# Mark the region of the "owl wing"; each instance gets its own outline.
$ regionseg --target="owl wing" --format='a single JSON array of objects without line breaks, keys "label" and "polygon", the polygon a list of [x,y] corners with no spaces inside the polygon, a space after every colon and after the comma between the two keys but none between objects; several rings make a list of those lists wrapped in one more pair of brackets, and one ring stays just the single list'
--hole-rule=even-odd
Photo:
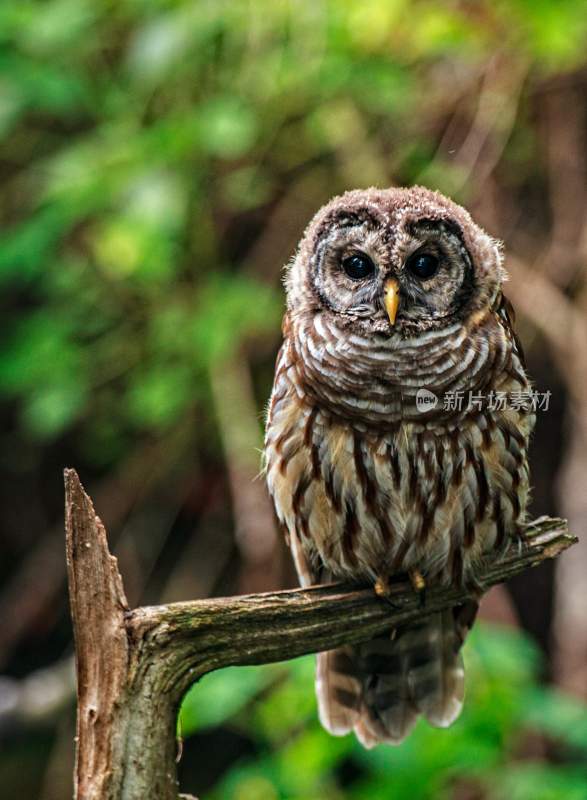
[{"label": "owl wing", "polygon": [[[344,735],[350,732],[359,721],[363,689],[359,671],[356,648],[345,646],[334,650],[317,653],[316,692],[320,719],[323,726],[334,735]],[[333,579],[323,567],[313,565],[294,530],[286,534],[300,582],[305,587]]]},{"label": "owl wing", "polygon": [[525,371],[526,369],[526,360],[521,342],[516,332],[515,327],[516,317],[515,310],[512,304],[501,291],[497,298],[495,309],[498,318],[508,334],[512,342],[513,351],[518,358]]},{"label": "owl wing", "polygon": [[301,586],[306,587],[317,584],[321,582],[319,572],[313,567],[302,546],[296,532],[295,531],[290,534],[286,534],[286,539],[291,550],[296,570]]}]

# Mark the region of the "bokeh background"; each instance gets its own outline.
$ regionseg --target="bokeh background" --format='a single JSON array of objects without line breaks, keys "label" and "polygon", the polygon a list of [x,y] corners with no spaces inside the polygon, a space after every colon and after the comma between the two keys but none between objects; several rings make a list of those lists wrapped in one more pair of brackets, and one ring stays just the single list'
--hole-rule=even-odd
[{"label": "bokeh background", "polygon": [[[587,529],[587,4],[582,0],[299,0],[175,0],[22,0],[0,4],[0,273],[3,332],[0,345],[1,466],[0,605],[0,787],[5,799],[64,800],[71,796],[74,690],[62,533],[62,468],[75,465],[107,526],[132,605],[276,588],[295,582],[287,554],[275,531],[262,479],[258,479],[263,407],[269,394],[282,314],[281,272],[311,215],[332,195],[352,187],[422,183],[450,194],[506,245],[510,298],[518,310],[518,327],[538,391],[552,391],[549,411],[540,413],[532,450],[535,514],[565,515],[580,538]],[[414,800],[582,800],[587,797],[587,546],[582,542],[556,564],[543,567],[486,597],[482,621],[467,644],[468,694],[464,717],[448,732],[420,726],[403,746],[365,752],[351,738],[335,739],[322,732],[316,719],[311,658],[264,668],[229,669],[206,678],[188,694],[180,720],[184,746],[180,769],[182,789],[212,800],[318,800],[410,798]]]}]

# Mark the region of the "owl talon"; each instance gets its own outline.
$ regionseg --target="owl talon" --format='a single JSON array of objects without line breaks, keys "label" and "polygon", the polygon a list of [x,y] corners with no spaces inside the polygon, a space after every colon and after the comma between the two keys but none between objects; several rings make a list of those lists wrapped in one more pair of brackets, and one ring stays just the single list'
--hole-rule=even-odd
[{"label": "owl talon", "polygon": [[380,598],[386,600],[394,610],[398,610],[402,607],[391,599],[391,585],[388,579],[379,577],[375,582],[374,587],[375,594]]},{"label": "owl talon", "polygon": [[418,601],[419,607],[420,609],[424,609],[426,605],[426,601],[427,593],[426,587],[425,587],[420,590],[419,590],[417,595],[418,597]]},{"label": "owl talon", "polygon": [[512,537],[510,541],[510,547],[515,550],[515,554],[519,557],[522,553],[524,545],[528,542],[528,538],[522,530],[518,529]]},{"label": "owl talon", "polygon": [[419,570],[415,568],[413,568],[407,571],[413,589],[417,594],[420,608],[424,608],[426,599],[426,582],[423,576]]},{"label": "owl talon", "polygon": [[408,576],[415,592],[419,593],[426,589],[426,583],[424,578],[420,571],[416,568],[408,569]]}]

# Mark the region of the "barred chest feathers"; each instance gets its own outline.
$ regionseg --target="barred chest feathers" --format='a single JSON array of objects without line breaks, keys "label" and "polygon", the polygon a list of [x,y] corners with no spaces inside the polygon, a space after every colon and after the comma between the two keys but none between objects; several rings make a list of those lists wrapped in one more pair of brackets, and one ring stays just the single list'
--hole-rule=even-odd
[{"label": "barred chest feathers", "polygon": [[[486,396],[488,388],[513,394],[529,388],[515,345],[499,327],[499,318],[487,317],[479,331],[462,330],[418,341],[382,343],[380,349],[356,336],[346,342],[329,329],[327,345],[318,342],[326,334],[324,322],[317,322],[318,332],[301,327],[287,339],[279,356],[267,424],[266,451],[267,481],[280,522],[294,535],[293,550],[301,549],[316,571],[325,568],[331,576],[373,580],[415,567],[424,574],[460,584],[473,574],[483,555],[504,547],[523,519],[529,487],[526,447],[534,416],[526,407],[466,411],[468,390]],[[416,407],[416,393],[422,387],[438,394],[440,407],[424,413]],[[444,411],[441,393],[464,393],[463,410]],[[347,349],[344,364],[336,364],[337,347]],[[314,374],[328,377],[326,384],[311,379]],[[476,337],[493,345],[479,348]],[[423,360],[413,357],[427,346]],[[361,386],[360,394],[352,394],[354,384]]]}]

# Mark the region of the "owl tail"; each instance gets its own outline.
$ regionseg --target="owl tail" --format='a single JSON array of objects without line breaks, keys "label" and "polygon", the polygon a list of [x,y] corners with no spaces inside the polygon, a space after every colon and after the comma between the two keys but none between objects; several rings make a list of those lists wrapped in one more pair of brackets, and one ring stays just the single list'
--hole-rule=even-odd
[{"label": "owl tail", "polygon": [[421,714],[435,727],[448,727],[459,715],[463,705],[464,675],[461,646],[476,616],[477,604],[472,601],[461,606],[431,615],[415,625],[395,629],[391,634],[378,637],[362,645],[348,646],[318,655],[316,685],[320,718],[323,726],[334,735],[343,735],[353,730],[363,745],[369,748],[381,742],[399,744],[411,731]]}]

